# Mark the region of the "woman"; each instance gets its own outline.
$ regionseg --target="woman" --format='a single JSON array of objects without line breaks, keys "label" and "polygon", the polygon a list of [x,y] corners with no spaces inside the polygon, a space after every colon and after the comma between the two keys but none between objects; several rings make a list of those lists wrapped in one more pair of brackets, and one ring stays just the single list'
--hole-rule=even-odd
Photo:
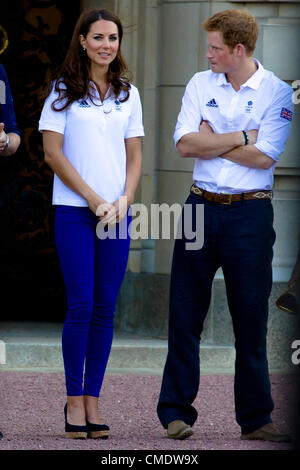
[{"label": "woman", "polygon": [[[144,134],[139,91],[124,78],[127,67],[120,50],[123,33],[121,22],[115,14],[106,10],[93,9],[81,15],[76,25],[68,53],[55,82],[51,82],[39,123],[39,130],[43,132],[43,140],[45,159],[54,172],[53,203],[56,207],[55,222],[56,245],[66,287],[68,305],[62,338],[63,355],[66,380],[67,402],[65,409],[66,438],[108,438],[109,427],[102,424],[98,409],[98,399],[111,347],[113,332],[113,318],[117,295],[125,273],[129,251],[128,218],[127,213],[134,196],[141,174],[141,138]],[[117,238],[98,237],[95,230],[99,220],[105,225],[117,224]],[[125,223],[125,235],[119,237],[119,232]]]}]

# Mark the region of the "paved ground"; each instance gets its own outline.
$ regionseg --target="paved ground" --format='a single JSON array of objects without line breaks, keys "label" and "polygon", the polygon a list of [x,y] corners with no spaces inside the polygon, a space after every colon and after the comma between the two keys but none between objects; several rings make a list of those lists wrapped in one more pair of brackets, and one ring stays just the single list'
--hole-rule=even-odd
[{"label": "paved ground", "polygon": [[[92,440],[78,441],[64,439],[63,407],[65,402],[64,374],[60,373],[49,373],[2,371],[0,386],[1,409],[0,414],[0,428],[5,436],[0,442],[0,450],[119,450],[278,450],[289,450],[295,448],[294,444],[280,444],[255,441],[241,441],[239,428],[234,419],[233,390],[233,377],[229,375],[203,375],[195,404],[200,416],[194,426],[195,435],[184,441],[176,441],[168,439],[158,420],[156,413],[156,406],[161,380],[159,375],[108,374],[105,378],[102,391],[101,403],[102,417],[112,430],[109,440]],[[294,390],[299,379],[294,375],[271,375],[272,392],[275,403],[275,408],[272,419],[283,432],[294,432],[293,419],[296,401]]]}]

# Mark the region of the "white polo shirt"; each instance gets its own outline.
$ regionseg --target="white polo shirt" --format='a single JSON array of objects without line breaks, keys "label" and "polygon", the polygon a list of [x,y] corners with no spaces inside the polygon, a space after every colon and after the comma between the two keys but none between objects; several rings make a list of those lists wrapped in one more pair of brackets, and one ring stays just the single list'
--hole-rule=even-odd
[{"label": "white polo shirt", "polygon": [[276,163],[284,149],[289,133],[293,113],[292,88],[269,71],[265,70],[258,61],[254,59],[258,66],[257,71],[236,92],[227,80],[225,74],[221,73],[217,74],[209,70],[197,73],[191,79],[186,88],[174,135],[175,146],[185,134],[199,132],[199,124],[205,119],[216,133],[228,133],[241,130],[259,129],[258,137],[255,146],[262,152],[274,160],[274,165],[269,169],[250,168],[219,157],[209,160],[195,159],[193,178],[196,185],[211,192],[240,193],[260,189],[270,190],[273,185],[273,174]]},{"label": "white polo shirt", "polygon": [[[51,93],[47,98],[44,104],[39,123],[39,131],[48,130],[64,134],[62,152],[87,184],[100,196],[106,201],[111,203],[120,197],[124,192],[126,179],[126,156],[125,139],[133,137],[144,136],[144,130],[142,120],[142,111],[139,93],[136,87],[131,85],[129,99],[121,104],[120,100],[126,95],[122,90],[118,99],[112,96],[101,102],[97,91],[97,99],[94,99],[95,105],[88,97],[75,102],[66,110],[57,112],[51,109],[51,104],[58,95],[53,88]],[[88,206],[87,201],[63,183],[55,173],[54,178],[52,203],[55,205]],[[60,104],[56,105],[58,109]]]}]

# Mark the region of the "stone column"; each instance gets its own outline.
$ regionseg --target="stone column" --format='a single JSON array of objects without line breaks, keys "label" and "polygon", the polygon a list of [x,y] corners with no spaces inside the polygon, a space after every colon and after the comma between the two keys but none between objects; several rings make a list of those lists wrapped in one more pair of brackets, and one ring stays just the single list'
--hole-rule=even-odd
[{"label": "stone column", "polygon": [[[174,129],[179,111],[184,90],[187,83],[194,73],[207,69],[208,64],[205,58],[206,44],[205,34],[202,29],[202,22],[210,15],[211,7],[209,2],[198,2],[182,1],[174,2],[166,0],[160,2],[160,84],[159,145],[157,175],[158,183],[157,188],[159,204],[165,202],[171,205],[176,202],[181,204],[185,202],[192,180],[193,159],[181,159],[174,148],[173,137]],[[169,273],[170,269],[173,245],[173,241],[159,240],[156,245],[156,272],[163,273]]]}]

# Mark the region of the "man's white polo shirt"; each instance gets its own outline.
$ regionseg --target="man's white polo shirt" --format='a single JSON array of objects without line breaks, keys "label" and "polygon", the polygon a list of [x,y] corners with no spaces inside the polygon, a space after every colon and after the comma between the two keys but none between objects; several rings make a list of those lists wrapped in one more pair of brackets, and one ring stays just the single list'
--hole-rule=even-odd
[{"label": "man's white polo shirt", "polygon": [[274,160],[274,164],[269,170],[250,168],[219,157],[209,160],[195,159],[193,178],[196,185],[209,191],[220,193],[237,193],[250,191],[258,189],[271,189],[273,185],[273,174],[276,163],[284,149],[289,133],[293,113],[292,88],[275,76],[272,72],[265,70],[261,64],[255,59],[258,66],[257,71],[236,92],[227,80],[225,74],[218,74],[209,70],[195,74],[187,85],[177,123],[174,135],[175,146],[185,134],[199,132],[199,126],[203,119],[207,121],[215,133],[228,133],[241,130],[259,129],[256,147]]},{"label": "man's white polo shirt", "polygon": [[[100,99],[94,99],[95,104],[87,98],[75,102],[66,110],[57,112],[51,109],[51,104],[58,95],[53,88],[51,94],[46,98],[39,122],[39,131],[48,130],[64,134],[62,152],[84,180],[97,194],[110,203],[119,198],[124,193],[126,178],[126,156],[125,139],[145,135],[142,120],[142,111],[139,93],[136,87],[131,85],[129,99],[123,103],[119,101],[126,95],[122,90],[118,100],[113,96],[106,98],[102,104]],[[69,188],[54,174],[53,197],[52,201],[54,205],[88,206],[87,201]],[[55,107],[59,108],[59,104]]]}]

